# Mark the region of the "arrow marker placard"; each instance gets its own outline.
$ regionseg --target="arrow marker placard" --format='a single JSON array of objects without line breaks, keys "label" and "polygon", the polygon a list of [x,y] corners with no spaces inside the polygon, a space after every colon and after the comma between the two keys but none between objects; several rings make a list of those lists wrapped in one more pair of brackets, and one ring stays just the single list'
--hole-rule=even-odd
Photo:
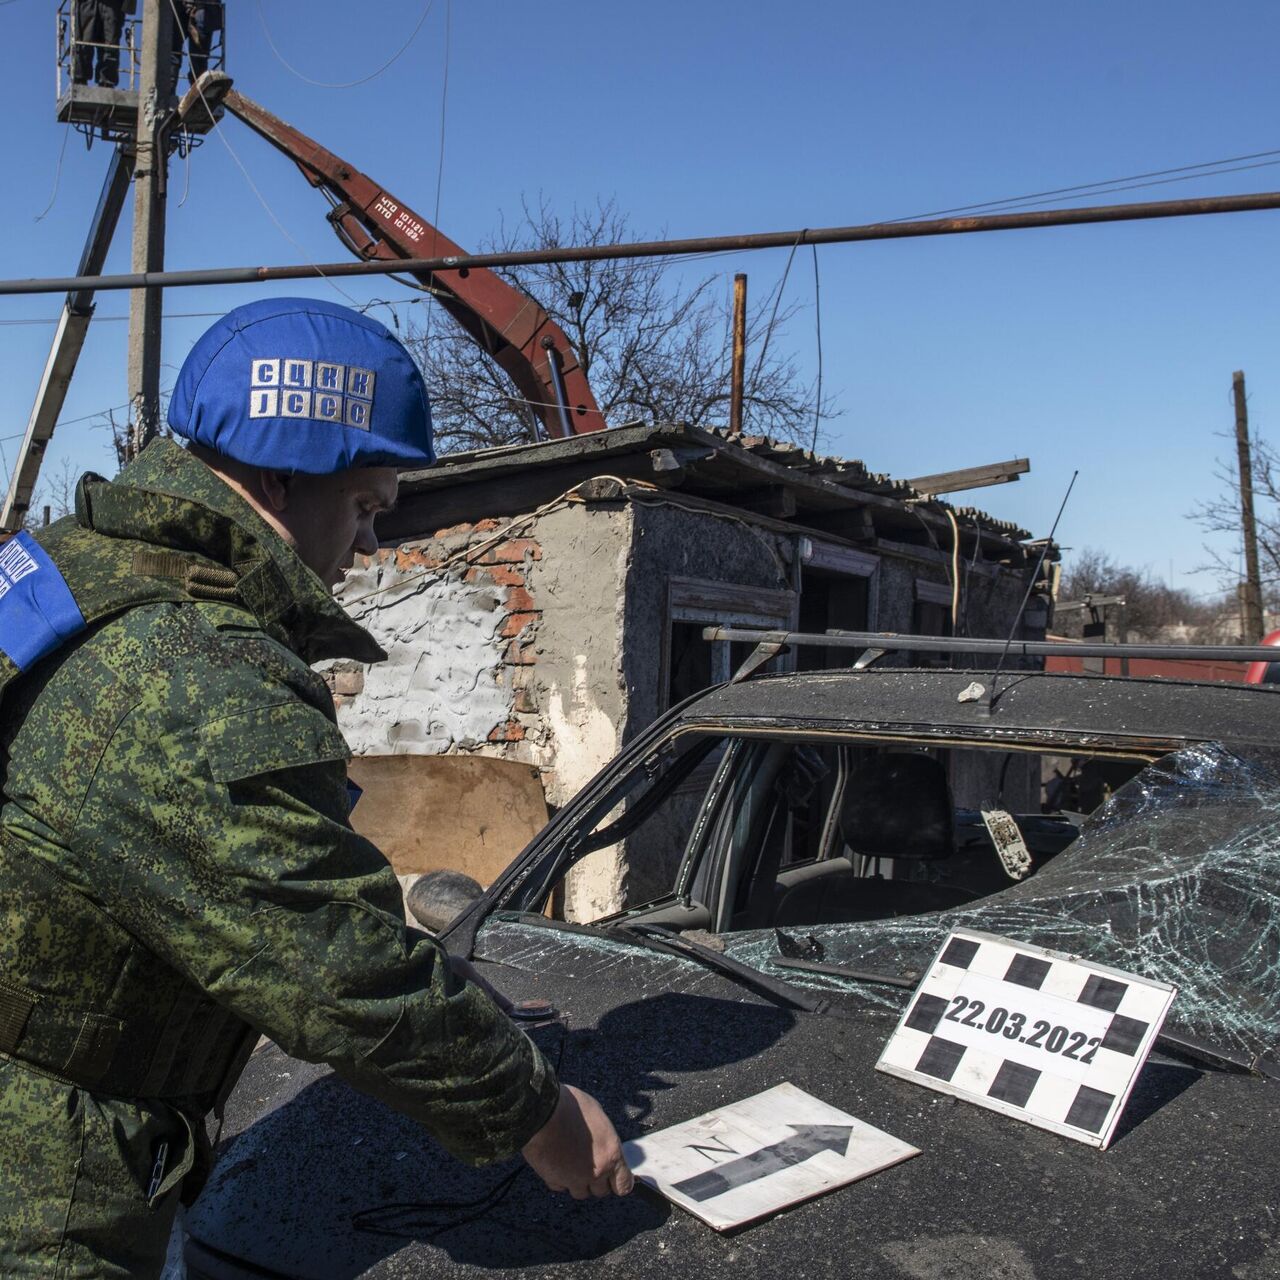
[{"label": "arrow marker placard", "polygon": [[916,1149],[786,1083],[760,1094],[625,1145],[626,1157],[637,1177],[718,1230],[740,1226],[879,1171],[919,1153]]}]

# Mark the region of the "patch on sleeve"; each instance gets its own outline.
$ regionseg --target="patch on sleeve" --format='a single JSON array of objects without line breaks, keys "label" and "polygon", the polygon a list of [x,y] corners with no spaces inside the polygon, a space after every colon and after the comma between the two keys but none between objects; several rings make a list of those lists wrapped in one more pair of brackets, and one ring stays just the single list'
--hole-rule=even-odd
[{"label": "patch on sleeve", "polygon": [[66,582],[44,549],[27,532],[20,532],[0,548],[0,648],[20,670],[26,670],[85,628],[85,620]]},{"label": "patch on sleeve", "polygon": [[206,722],[200,729],[202,743],[215,780],[228,783],[279,770],[335,760],[348,761],[351,753],[340,730],[319,711],[297,699]]}]

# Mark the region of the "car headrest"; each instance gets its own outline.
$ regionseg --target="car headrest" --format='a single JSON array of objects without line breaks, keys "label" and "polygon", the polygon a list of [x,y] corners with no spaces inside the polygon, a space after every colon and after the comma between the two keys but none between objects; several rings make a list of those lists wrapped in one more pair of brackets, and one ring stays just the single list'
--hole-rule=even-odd
[{"label": "car headrest", "polygon": [[944,764],[930,756],[916,752],[890,752],[871,757],[848,779],[839,822],[844,842],[856,853],[875,858],[941,859],[950,856],[954,848],[954,810]]}]

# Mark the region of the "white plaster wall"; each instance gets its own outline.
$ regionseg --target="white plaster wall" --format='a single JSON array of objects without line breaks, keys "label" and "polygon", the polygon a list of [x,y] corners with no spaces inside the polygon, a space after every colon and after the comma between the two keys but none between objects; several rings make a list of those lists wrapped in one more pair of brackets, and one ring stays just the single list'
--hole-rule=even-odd
[{"label": "white plaster wall", "polygon": [[512,695],[502,664],[506,641],[499,635],[505,616],[493,587],[463,582],[463,568],[417,576],[421,571],[401,572],[390,559],[350,573],[338,594],[339,601],[354,601],[372,591],[408,581],[405,587],[353,605],[350,611],[388,653],[388,660],[365,668],[363,691],[343,700],[337,719],[355,755],[436,754],[483,745],[494,727],[505,724],[512,713]]},{"label": "white plaster wall", "polygon": [[[558,789],[568,798],[580,790],[619,749],[620,726],[594,698],[588,677],[586,655],[580,652],[573,657],[573,673],[568,690],[555,683],[550,686],[547,709],[548,721],[555,747],[555,765]],[[572,870],[565,883],[565,916],[571,921],[588,921],[622,908],[624,868],[619,847],[611,846],[588,855]]]},{"label": "white plaster wall", "polygon": [[[542,612],[538,635],[538,659],[534,671],[547,727],[548,801],[554,804],[566,803],[619,751],[628,707],[621,674],[624,610],[624,584],[631,555],[634,524],[630,508],[613,510],[575,506],[541,519],[537,533],[545,554],[530,570],[530,591]],[[626,869],[620,848],[611,847],[589,854],[565,877],[564,916],[573,921],[590,921],[623,907]]]}]

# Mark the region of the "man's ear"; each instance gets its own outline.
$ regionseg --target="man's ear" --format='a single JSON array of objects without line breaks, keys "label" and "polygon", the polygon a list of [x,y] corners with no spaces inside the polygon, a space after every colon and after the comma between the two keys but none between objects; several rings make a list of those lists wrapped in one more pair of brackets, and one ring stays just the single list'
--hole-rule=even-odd
[{"label": "man's ear", "polygon": [[292,476],[287,471],[259,470],[259,484],[262,495],[270,509],[276,512],[283,512],[288,508],[289,489]]}]

